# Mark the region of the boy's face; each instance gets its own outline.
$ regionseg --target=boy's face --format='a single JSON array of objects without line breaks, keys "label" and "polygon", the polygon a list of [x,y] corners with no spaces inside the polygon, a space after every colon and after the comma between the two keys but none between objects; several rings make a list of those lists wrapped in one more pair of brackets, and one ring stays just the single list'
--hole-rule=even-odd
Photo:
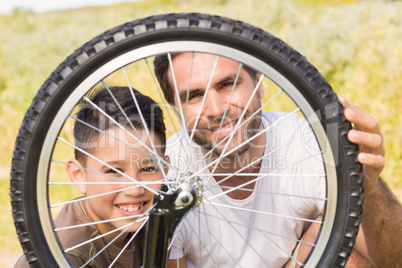
[{"label": "boy's face", "polygon": [[[86,182],[101,182],[101,183],[83,185],[86,196],[102,195],[97,197],[86,200],[86,207],[90,215],[94,222],[131,216],[139,216],[147,212],[152,205],[153,193],[141,186],[134,184],[104,184],[104,182],[126,182],[130,181],[129,177],[139,182],[155,182],[163,179],[163,174],[159,167],[151,156],[146,154],[148,150],[126,132],[117,128],[113,128],[106,131],[111,137],[102,134],[98,141],[99,143],[92,155],[102,161],[96,160],[87,156],[86,168],[92,171],[84,171],[84,178]],[[102,234],[131,223],[138,217],[126,219],[97,224]],[[151,143],[144,130],[137,130],[142,137],[143,142],[150,148],[152,148]],[[144,221],[139,221],[130,228],[127,232],[135,232]],[[149,184],[148,187],[155,189],[161,189],[161,184]],[[153,138],[153,142],[157,148],[161,145],[157,138]],[[107,164],[113,167],[127,176],[120,174],[106,165]],[[134,131],[130,130],[130,134],[137,138],[139,137]],[[157,149],[160,157],[163,157],[161,150]],[[112,137],[118,137],[118,141]],[[116,177],[116,179],[105,175]],[[113,234],[120,234],[118,231]],[[105,193],[111,194],[101,195]]]}]

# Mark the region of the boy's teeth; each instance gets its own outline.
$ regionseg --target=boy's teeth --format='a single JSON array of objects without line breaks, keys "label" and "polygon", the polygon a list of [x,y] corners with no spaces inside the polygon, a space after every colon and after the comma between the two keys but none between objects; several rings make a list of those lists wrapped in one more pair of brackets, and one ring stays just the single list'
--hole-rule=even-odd
[{"label": "boy's teeth", "polygon": [[127,211],[131,213],[131,212],[135,212],[139,210],[143,205],[134,206],[130,205],[131,206],[119,206],[120,209]]},{"label": "boy's teeth", "polygon": [[134,207],[130,206],[129,208],[128,206],[128,211],[131,212],[133,212],[138,211],[139,207]]}]

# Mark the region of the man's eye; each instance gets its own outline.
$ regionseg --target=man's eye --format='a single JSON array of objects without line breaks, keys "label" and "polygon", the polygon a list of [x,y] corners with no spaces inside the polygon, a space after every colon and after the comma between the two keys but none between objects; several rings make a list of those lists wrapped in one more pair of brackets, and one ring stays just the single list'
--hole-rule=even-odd
[{"label": "man's eye", "polygon": [[202,94],[190,94],[188,98],[189,102],[191,100],[193,100],[199,97],[202,97]]},{"label": "man's eye", "polygon": [[224,83],[222,86],[222,88],[224,88],[228,87],[232,88],[234,84],[234,82],[226,82],[228,83]]}]

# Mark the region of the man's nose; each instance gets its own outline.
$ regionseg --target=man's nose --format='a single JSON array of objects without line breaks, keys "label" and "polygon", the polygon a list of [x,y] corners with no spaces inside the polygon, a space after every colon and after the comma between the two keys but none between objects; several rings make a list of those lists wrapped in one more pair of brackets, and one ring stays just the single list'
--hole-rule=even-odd
[{"label": "man's nose", "polygon": [[210,90],[207,95],[206,98],[204,105],[204,115],[209,117],[216,118],[222,116],[227,106],[227,102],[220,95],[216,90]]}]

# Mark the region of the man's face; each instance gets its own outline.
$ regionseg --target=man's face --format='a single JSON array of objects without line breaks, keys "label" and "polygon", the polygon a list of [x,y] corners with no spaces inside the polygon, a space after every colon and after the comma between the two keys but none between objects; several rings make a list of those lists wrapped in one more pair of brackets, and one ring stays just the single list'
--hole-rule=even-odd
[{"label": "man's face", "polygon": [[[212,74],[214,65],[216,61],[216,55],[200,53],[182,53],[173,58],[173,67],[179,95],[178,99],[175,91],[175,104],[178,110],[180,100],[180,102],[185,115],[185,121],[190,135],[195,125],[194,141],[207,150],[212,150],[217,155],[221,154],[229,139],[227,139],[219,145],[220,141],[232,133],[238,124],[242,113],[246,108],[247,103],[251,97],[251,101],[241,122],[243,122],[251,116],[261,106],[260,99],[263,95],[263,88],[259,88],[258,92],[253,96],[255,85],[250,75],[242,68],[240,72],[235,87],[233,88],[235,81],[239,71],[239,63],[227,58],[219,57],[214,73]],[[233,138],[225,152],[233,151],[229,156],[240,155],[249,149],[252,143],[248,142],[240,146],[245,141],[256,133],[261,125],[260,111],[257,116],[255,116],[239,129],[235,133]],[[174,86],[172,72],[169,68],[169,81]],[[208,92],[206,92],[209,82],[210,84]],[[198,117],[199,117],[197,125],[195,126]]]}]

